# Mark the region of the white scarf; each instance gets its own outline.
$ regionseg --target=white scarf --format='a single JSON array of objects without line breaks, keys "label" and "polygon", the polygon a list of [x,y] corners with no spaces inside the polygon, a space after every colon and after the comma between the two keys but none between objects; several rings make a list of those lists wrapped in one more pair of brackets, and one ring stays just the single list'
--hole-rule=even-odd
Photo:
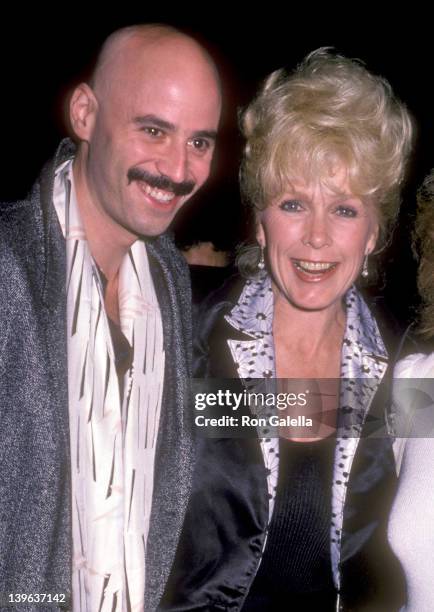
[{"label": "white scarf", "polygon": [[66,241],[67,267],[67,318],[69,414],[71,443],[73,544],[72,576],[73,609],[77,612],[144,610],[145,557],[153,490],[155,452],[159,422],[164,374],[164,353],[161,315],[151,276],[144,241],[137,240],[125,256],[119,271],[119,304],[121,329],[133,349],[133,362],[124,379],[124,396],[121,401],[113,346],[104,305],[103,289],[98,271],[89,249],[75,196],[71,159],[56,170],[53,201]]}]

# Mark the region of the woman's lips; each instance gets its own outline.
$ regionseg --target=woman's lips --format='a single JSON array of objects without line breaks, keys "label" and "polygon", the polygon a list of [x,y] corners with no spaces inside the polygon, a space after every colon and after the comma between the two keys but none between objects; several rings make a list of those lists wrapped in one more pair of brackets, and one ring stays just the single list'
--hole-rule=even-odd
[{"label": "woman's lips", "polygon": [[318,282],[326,279],[335,273],[338,266],[338,262],[321,262],[291,258],[296,275],[302,280],[306,282]]}]

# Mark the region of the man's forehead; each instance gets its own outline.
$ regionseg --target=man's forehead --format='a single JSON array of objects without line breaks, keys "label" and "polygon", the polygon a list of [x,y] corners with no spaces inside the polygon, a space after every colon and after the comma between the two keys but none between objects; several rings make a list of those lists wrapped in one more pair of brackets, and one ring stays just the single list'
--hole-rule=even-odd
[{"label": "man's forehead", "polygon": [[189,70],[164,72],[151,70],[127,74],[115,81],[109,89],[109,95],[99,98],[101,106],[107,108],[108,112],[113,113],[121,119],[134,124],[138,127],[151,123],[157,127],[173,131],[179,127],[191,131],[206,130],[213,131],[217,129],[220,116],[221,103],[219,90],[205,79],[192,79]]},{"label": "man's forehead", "polygon": [[114,67],[109,74],[110,81],[105,88],[106,95],[113,96],[123,100],[130,95],[132,104],[136,99],[146,99],[155,101],[160,97],[160,104],[164,105],[164,96],[169,95],[171,103],[177,101],[187,105],[189,98],[193,104],[199,98],[204,105],[215,102],[220,103],[220,91],[219,86],[211,72],[196,64],[180,61],[179,58],[172,60],[158,56],[162,60],[157,62],[156,58],[142,53],[140,56],[135,56],[133,61],[129,62],[123,60]]},{"label": "man's forehead", "polygon": [[180,33],[166,32],[159,35],[142,34],[136,33],[128,36],[120,37],[105,51],[103,59],[97,67],[94,77],[94,81],[98,89],[102,84],[110,84],[110,89],[117,83],[121,83],[125,86],[130,81],[135,81],[136,85],[142,84],[149,79],[173,79],[177,74],[188,71],[191,79],[206,78],[219,90],[219,80],[216,68],[207,53],[192,39]]}]

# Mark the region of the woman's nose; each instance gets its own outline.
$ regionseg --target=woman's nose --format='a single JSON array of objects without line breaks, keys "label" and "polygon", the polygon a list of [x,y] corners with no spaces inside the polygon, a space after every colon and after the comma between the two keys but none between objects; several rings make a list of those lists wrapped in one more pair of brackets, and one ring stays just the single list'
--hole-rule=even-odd
[{"label": "woman's nose", "polygon": [[331,239],[327,220],[323,214],[320,214],[313,214],[306,223],[305,232],[302,241],[304,245],[309,246],[315,249],[320,249],[326,246],[331,246]]}]

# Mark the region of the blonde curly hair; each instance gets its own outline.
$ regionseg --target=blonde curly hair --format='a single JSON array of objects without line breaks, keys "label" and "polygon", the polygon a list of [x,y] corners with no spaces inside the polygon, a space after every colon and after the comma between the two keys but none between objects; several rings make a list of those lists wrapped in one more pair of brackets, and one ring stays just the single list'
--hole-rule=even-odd
[{"label": "blonde curly hair", "polygon": [[241,128],[246,140],[240,173],[241,189],[244,200],[255,215],[283,192],[288,183],[301,178],[307,184],[330,181],[337,164],[345,167],[353,195],[372,202],[376,208],[381,238],[383,243],[399,211],[401,189],[413,136],[412,120],[406,107],[395,97],[389,84],[386,80],[369,72],[360,61],[349,59],[333,53],[327,48],[320,48],[307,56],[292,74],[288,75],[284,70],[275,71],[267,78],[256,97],[241,116]]}]

